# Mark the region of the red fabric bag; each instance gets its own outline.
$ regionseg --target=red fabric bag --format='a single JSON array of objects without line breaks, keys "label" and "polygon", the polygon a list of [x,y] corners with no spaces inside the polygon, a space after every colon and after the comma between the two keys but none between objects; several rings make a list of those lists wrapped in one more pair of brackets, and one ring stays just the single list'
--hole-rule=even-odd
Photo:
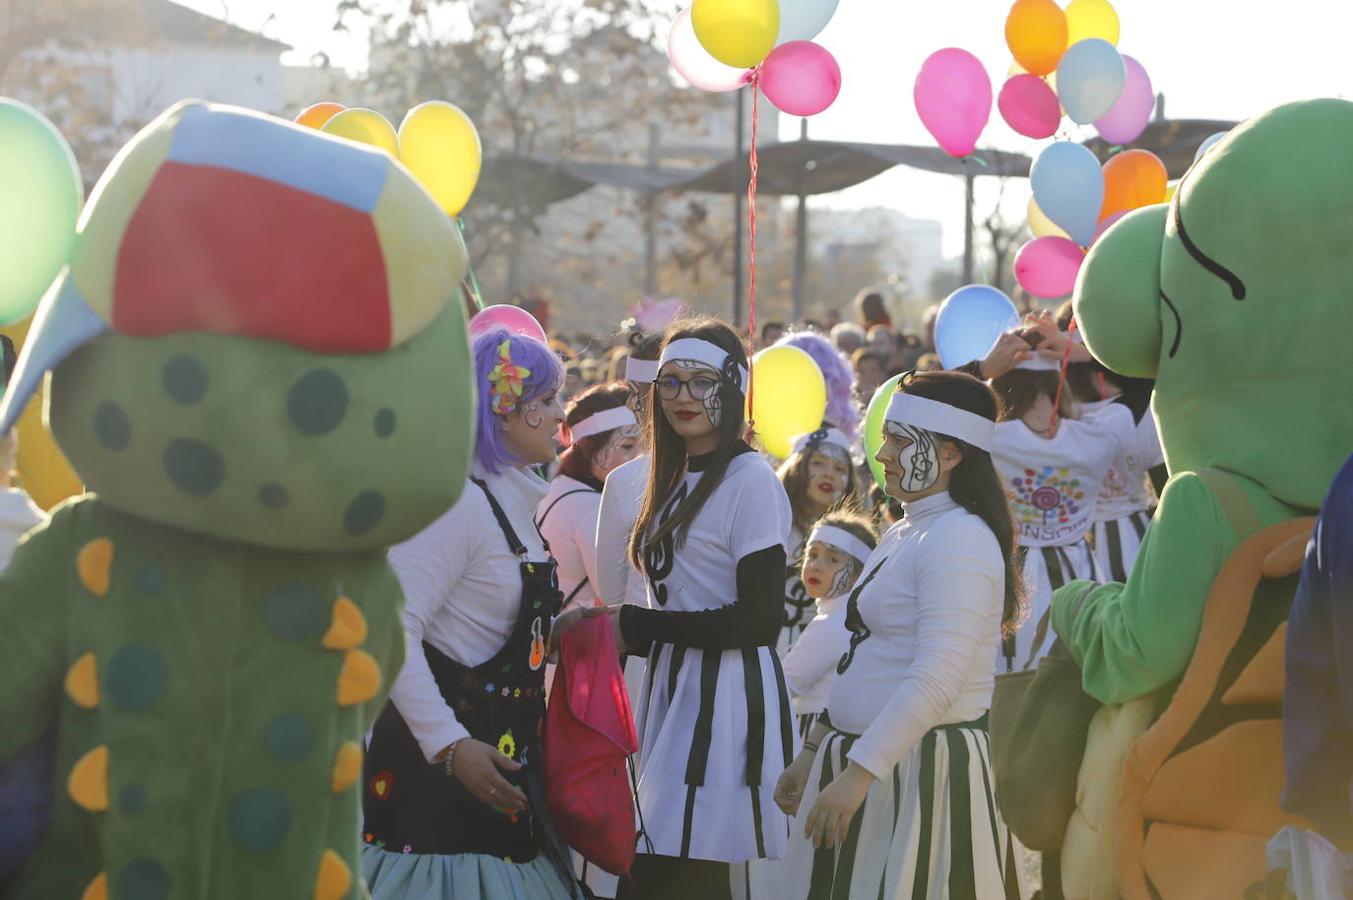
[{"label": "red fabric bag", "polygon": [[560,835],[569,846],[593,864],[614,875],[628,874],[636,852],[634,801],[627,770],[628,756],[636,751],[638,744],[630,704],[615,647],[610,617],[604,615],[580,621],[563,636],[544,726],[544,774],[548,807]]}]

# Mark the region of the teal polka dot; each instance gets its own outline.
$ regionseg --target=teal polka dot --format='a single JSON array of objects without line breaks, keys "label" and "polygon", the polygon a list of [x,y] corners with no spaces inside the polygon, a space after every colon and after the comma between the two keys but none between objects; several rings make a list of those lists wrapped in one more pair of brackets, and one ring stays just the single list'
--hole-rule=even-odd
[{"label": "teal polka dot", "polygon": [[279,791],[266,788],[259,788],[238,793],[232,801],[229,810],[229,826],[232,837],[241,845],[249,850],[264,851],[276,848],[285,837],[289,829],[291,814],[289,803]]},{"label": "teal polka dot", "polygon": [[113,451],[125,450],[131,442],[131,425],[126,413],[116,402],[104,401],[96,410],[93,423],[94,433],[99,442],[106,448]]},{"label": "teal polka dot", "polygon": [[124,787],[118,794],[118,808],[123,814],[131,816],[137,815],[144,811],[147,805],[146,792],[144,787],[138,784]]},{"label": "teal polka dot", "polygon": [[371,531],[383,518],[387,503],[381,493],[374,491],[365,491],[358,495],[346,508],[344,516],[344,528],[350,535],[359,536]]},{"label": "teal polka dot", "polygon": [[202,442],[191,439],[174,439],[166,445],[163,455],[163,465],[166,473],[172,483],[183,492],[195,497],[207,497],[220,487],[225,477],[225,460],[219,452]]},{"label": "teal polka dot", "polygon": [[146,859],[138,859],[129,863],[120,870],[116,877],[113,894],[118,900],[164,900],[169,894],[170,880],[167,872],[156,862]]},{"label": "teal polka dot", "polygon": [[393,410],[388,408],[384,408],[378,411],[374,420],[374,428],[376,435],[380,438],[387,438],[394,432],[396,425],[396,416]]},{"label": "teal polka dot", "polygon": [[272,719],[265,727],[265,745],[269,753],[278,759],[287,762],[299,762],[307,756],[315,744],[315,732],[313,727],[303,716],[296,714],[285,714]]},{"label": "teal polka dot", "polygon": [[167,681],[167,666],[160,652],[151,646],[134,644],[121,647],[113,653],[108,662],[105,675],[107,694],[111,703],[118,708],[129,710],[142,710],[151,706],[164,691]]},{"label": "teal polka dot", "polygon": [[340,376],[328,369],[315,369],[305,373],[296,381],[288,392],[287,403],[288,416],[293,424],[301,433],[312,436],[327,434],[337,428],[346,414],[349,402],[347,387]]},{"label": "teal polka dot", "polygon": [[174,400],[182,404],[196,403],[205,394],[208,384],[208,376],[205,368],[199,360],[189,354],[180,354],[169,360],[162,370],[162,380],[165,391]]},{"label": "teal polka dot", "polygon": [[299,641],[315,640],[321,637],[329,626],[331,602],[318,587],[302,583],[286,583],[275,588],[265,597],[263,610],[266,625],[271,633],[286,640]]},{"label": "teal polka dot", "polygon": [[137,590],[146,594],[160,594],[164,589],[166,581],[164,571],[159,566],[149,565],[141,567],[137,570],[134,577]]},{"label": "teal polka dot", "polygon": [[289,495],[286,489],[281,484],[269,483],[259,487],[258,496],[260,504],[265,508],[271,510],[277,510],[286,506],[289,501]]}]

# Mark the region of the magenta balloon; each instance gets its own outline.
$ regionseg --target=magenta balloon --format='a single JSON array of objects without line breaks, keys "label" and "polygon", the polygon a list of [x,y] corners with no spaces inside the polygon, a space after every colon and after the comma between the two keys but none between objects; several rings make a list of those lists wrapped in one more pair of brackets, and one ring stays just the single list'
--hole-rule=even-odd
[{"label": "magenta balloon", "polygon": [[1155,108],[1156,99],[1150,79],[1143,66],[1131,56],[1123,55],[1126,73],[1126,78],[1122,92],[1110,110],[1094,122],[1100,136],[1111,144],[1120,145],[1128,144],[1137,139],[1145,129]]},{"label": "magenta balloon", "polygon": [[971,154],[989,118],[992,104],[992,92],[990,80],[980,61],[969,52],[956,48],[947,48],[935,52],[926,59],[917,77],[914,88],[914,102],[923,124],[947,153],[960,158]]},{"label": "magenta balloon", "polygon": [[503,328],[512,333],[532,338],[544,343],[549,343],[544,330],[536,319],[525,310],[515,306],[500,304],[487,307],[472,317],[468,324],[469,334],[472,338],[497,328]]},{"label": "magenta balloon", "polygon": [[768,55],[761,66],[760,85],[768,100],[785,113],[800,116],[812,116],[824,111],[834,102],[840,91],[841,75],[839,66],[830,52],[811,41],[799,40],[781,44]]},{"label": "magenta balloon", "polygon": [[1007,80],[998,96],[997,105],[1002,116],[1012,129],[1024,136],[1036,139],[1051,137],[1056,131],[1061,119],[1060,103],[1054,90],[1040,77],[1030,74],[1018,74]]},{"label": "magenta balloon", "polygon": [[1091,241],[1091,246],[1098,241],[1103,234],[1114,224],[1126,215],[1130,210],[1123,210],[1110,216],[1098,224]]},{"label": "magenta balloon", "polygon": [[1033,239],[1024,245],[1017,254],[1014,264],[1016,278],[1022,287],[1033,296],[1046,299],[1062,297],[1071,293],[1079,270],[1085,255],[1084,251],[1071,240],[1053,235]]}]

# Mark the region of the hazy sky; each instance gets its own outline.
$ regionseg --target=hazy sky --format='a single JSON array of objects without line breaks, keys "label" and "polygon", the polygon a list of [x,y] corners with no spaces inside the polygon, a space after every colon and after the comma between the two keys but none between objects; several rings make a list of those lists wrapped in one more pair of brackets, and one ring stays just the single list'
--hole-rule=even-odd
[{"label": "hazy sky", "polygon": [[[1169,118],[1242,119],[1285,101],[1321,96],[1353,96],[1353,4],[1343,0],[1297,0],[1242,2],[1216,0],[1116,0],[1121,26],[1120,51],[1138,58],[1166,99]],[[930,143],[911,102],[912,83],[925,56],[937,49],[954,45],[972,51],[984,62],[997,92],[1011,62],[1002,31],[1011,0],[947,0],[938,3],[909,0],[842,0],[835,18],[817,40],[834,54],[843,69],[843,90],[832,108],[810,121],[810,134],[815,138],[904,143]],[[298,49],[286,61],[302,63],[315,51],[327,51],[336,64],[361,69],[365,60],[365,36],[332,33],[334,0],[179,0],[188,5],[292,44]],[[945,225],[945,253],[957,254],[962,248],[962,185],[957,179],[896,168],[863,185],[813,202],[834,207],[890,206],[916,217],[940,219]],[[1013,133],[995,111],[980,144],[1035,154],[1041,145]],[[1029,193],[1023,181],[1010,187],[1010,205],[1022,207]],[[796,136],[799,120],[784,117],[784,137]],[[1072,138],[1092,136],[1064,119]],[[978,205],[990,205],[990,191],[981,191]]]}]

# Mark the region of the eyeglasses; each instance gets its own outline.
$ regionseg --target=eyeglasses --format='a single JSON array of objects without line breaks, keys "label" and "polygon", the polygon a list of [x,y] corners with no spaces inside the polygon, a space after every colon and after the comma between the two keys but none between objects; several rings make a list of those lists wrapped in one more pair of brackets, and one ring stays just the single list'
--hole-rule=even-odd
[{"label": "eyeglasses", "polygon": [[717,389],[720,383],[720,378],[700,375],[684,380],[672,375],[658,377],[654,382],[660,399],[667,401],[674,401],[679,399],[683,386],[693,401],[701,402],[712,391]]}]

